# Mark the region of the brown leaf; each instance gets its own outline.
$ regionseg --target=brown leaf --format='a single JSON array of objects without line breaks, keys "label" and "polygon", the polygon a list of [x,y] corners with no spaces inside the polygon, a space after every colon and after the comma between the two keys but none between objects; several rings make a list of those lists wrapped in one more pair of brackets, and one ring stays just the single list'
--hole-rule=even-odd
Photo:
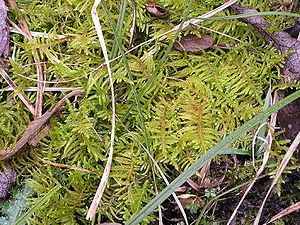
[{"label": "brown leaf", "polygon": [[202,184],[202,186],[206,189],[210,189],[220,186],[223,180],[222,179],[218,181],[219,180],[213,180],[209,178],[205,178]]},{"label": "brown leaf", "polygon": [[161,17],[165,16],[168,12],[165,8],[161,7],[161,6],[154,3],[149,3],[146,7],[147,12],[148,12],[152,15],[157,17]]},{"label": "brown leaf", "polygon": [[7,23],[7,13],[6,6],[4,0],[0,0],[0,57],[3,56],[6,58],[8,56],[9,46],[9,27]]},{"label": "brown leaf", "polygon": [[208,48],[210,48],[213,44],[213,40],[211,36],[207,35],[201,35],[201,37],[191,34],[189,34],[189,35],[181,37],[180,41],[176,41],[173,46],[176,50],[183,52],[184,51],[194,53],[196,53]]},{"label": "brown leaf", "polygon": [[177,192],[182,193],[186,192],[187,188],[186,186],[182,186],[178,188],[174,191]]},{"label": "brown leaf", "polygon": [[192,188],[196,191],[199,191],[200,190],[200,186],[192,180],[190,179],[188,179],[187,182],[191,187]]},{"label": "brown leaf", "polygon": [[[201,208],[205,205],[205,201],[201,199],[201,198],[196,195],[190,194],[180,194],[182,195],[178,195],[178,197],[183,207],[183,208],[187,208],[186,207],[189,203],[189,201],[198,201]],[[177,209],[178,209],[178,205],[177,207],[174,208]]]}]

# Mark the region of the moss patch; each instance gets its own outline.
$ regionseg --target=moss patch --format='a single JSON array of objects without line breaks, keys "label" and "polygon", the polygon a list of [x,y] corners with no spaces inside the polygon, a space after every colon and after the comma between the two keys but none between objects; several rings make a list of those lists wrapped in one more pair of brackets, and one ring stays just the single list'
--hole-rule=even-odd
[{"label": "moss patch", "polygon": [[[167,44],[174,38],[173,34],[144,46],[127,55],[128,64],[132,73],[132,80],[127,73],[125,64],[120,60],[113,62],[112,67],[115,82],[117,105],[117,120],[115,150],[112,169],[108,187],[102,200],[96,222],[114,221],[125,222],[155,195],[152,166],[148,157],[136,139],[146,146],[169,177],[183,170],[221,139],[262,110],[265,91],[269,85],[279,79],[279,69],[283,62],[283,56],[278,55],[271,46],[267,46],[252,28],[237,20],[225,21],[204,21],[203,25],[241,40],[241,42],[201,29],[188,31],[199,34],[205,32],[213,37],[215,47],[198,55],[180,53],[172,49],[163,62],[162,58],[167,48]],[[28,147],[22,155],[14,158],[13,163],[19,173],[19,182],[25,180],[35,192],[33,202],[59,183],[64,187],[31,217],[31,224],[89,224],[85,220],[86,213],[100,180],[99,176],[71,170],[66,170],[43,164],[29,152],[34,151],[41,157],[53,162],[77,166],[97,172],[102,175],[109,147],[111,108],[109,83],[106,69],[98,66],[104,62],[90,14],[92,1],[77,0],[53,1],[21,0],[19,6],[30,30],[49,34],[50,38],[35,38],[35,45],[31,44],[19,34],[11,34],[13,50],[8,71],[12,79],[23,89],[36,85],[36,75],[32,49],[36,47],[46,70],[47,87],[81,87],[86,90],[86,95],[75,103],[69,102],[59,115],[51,121],[52,131],[35,147]],[[145,11],[146,1],[137,0],[137,21],[135,45],[158,35],[178,24],[181,16],[188,6],[188,2],[175,0],[157,2],[169,10],[169,16],[163,19],[153,18]],[[5,93],[0,96],[0,149],[5,149],[10,143],[15,142],[32,119],[28,111],[14,93]],[[106,6],[111,18],[119,33],[123,49],[128,48],[133,14],[131,5],[127,4],[124,15],[118,16],[120,4],[125,2],[107,1]],[[117,56],[119,52],[106,14],[102,7],[98,10],[106,41],[111,57]],[[193,2],[190,16],[199,16],[219,5],[224,1]],[[44,110],[46,110],[65,94],[58,92],[44,94]],[[251,144],[251,135],[235,145],[247,149]],[[251,1],[246,3],[262,9],[263,5],[257,1]],[[144,224],[157,220],[153,214],[145,220]],[[36,94],[26,92],[27,97],[33,102]],[[217,46],[222,44],[231,48],[228,50],[220,50]],[[10,19],[15,20],[16,12],[10,10]],[[57,34],[67,35],[62,39],[55,39]],[[162,188],[162,181],[157,177],[158,186]],[[134,91],[138,94],[138,106],[134,96]],[[231,14],[228,9],[219,15]],[[7,87],[1,79],[0,88]],[[278,22],[278,18],[270,18],[271,21]]]}]

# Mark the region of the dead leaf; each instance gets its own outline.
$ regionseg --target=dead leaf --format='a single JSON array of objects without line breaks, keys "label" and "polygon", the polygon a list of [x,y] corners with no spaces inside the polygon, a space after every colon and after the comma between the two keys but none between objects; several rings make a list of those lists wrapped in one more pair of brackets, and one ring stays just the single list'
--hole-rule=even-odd
[{"label": "dead leaf", "polygon": [[224,179],[218,180],[213,180],[209,178],[205,178],[202,184],[202,186],[206,189],[211,189],[217,187],[218,187],[222,184],[223,180]]},{"label": "dead leaf", "polygon": [[202,170],[201,168],[199,175],[197,172],[197,175],[199,178],[198,184],[200,188],[201,187],[203,186],[204,179],[206,178],[206,174],[207,174],[210,168],[211,161],[207,162],[202,168]]},{"label": "dead leaf", "polygon": [[7,23],[7,11],[6,6],[4,0],[0,0],[0,57],[3,56],[6,58],[7,58],[9,49],[9,27]]},{"label": "dead leaf", "polygon": [[204,34],[199,37],[195,35],[191,34],[188,34],[188,35],[181,37],[181,39],[180,40],[175,42],[173,46],[175,49],[181,52],[186,51],[186,52],[197,53],[205,49],[206,49],[210,48],[213,44],[213,40],[211,36],[207,35]]},{"label": "dead leaf", "polygon": [[191,187],[192,188],[196,191],[199,191],[200,190],[200,186],[191,179],[188,179],[187,182]]},{"label": "dead leaf", "polygon": [[159,5],[154,3],[149,3],[146,7],[147,12],[148,12],[152,15],[157,17],[161,17],[165,16],[168,12],[166,9]]},{"label": "dead leaf", "polygon": [[187,188],[186,186],[182,186],[178,188],[174,191],[177,192],[181,193],[186,192]]},{"label": "dead leaf", "polygon": [[[279,110],[277,118],[278,118],[278,122],[281,128],[284,129],[284,137],[290,140],[294,140],[297,134],[300,130],[300,99],[296,99],[293,103],[288,105],[280,110]],[[281,98],[289,94],[289,91],[285,90],[279,92]]]},{"label": "dead leaf", "polygon": [[[189,203],[191,201],[198,201],[201,208],[205,205],[205,201],[201,199],[201,198],[196,195],[190,194],[181,194],[183,195],[178,195],[178,197],[183,207],[186,208],[186,207]],[[177,209],[178,209],[178,205],[177,207],[174,208]]]}]

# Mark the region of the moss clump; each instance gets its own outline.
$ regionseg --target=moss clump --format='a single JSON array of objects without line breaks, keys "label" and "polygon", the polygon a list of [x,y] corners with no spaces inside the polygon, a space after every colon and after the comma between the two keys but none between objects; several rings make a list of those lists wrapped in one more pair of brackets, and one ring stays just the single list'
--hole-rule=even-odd
[{"label": "moss clump", "polygon": [[[117,119],[115,150],[112,169],[108,187],[102,200],[97,221],[126,221],[154,196],[154,185],[150,160],[140,144],[145,145],[166,173],[172,176],[168,171],[172,168],[179,172],[189,165],[217,142],[240,125],[262,110],[264,91],[270,83],[279,78],[279,68],[283,60],[270,46],[266,46],[255,32],[240,21],[205,21],[204,25],[239,39],[241,43],[213,32],[209,33],[214,38],[216,46],[220,44],[231,46],[230,50],[221,50],[216,47],[197,55],[185,54],[171,50],[163,62],[162,59],[167,47],[166,43],[174,39],[173,34],[144,46],[126,56],[132,75],[132,80],[128,75],[125,64],[121,61],[115,61],[112,65],[115,82],[117,105]],[[51,197],[50,201],[32,215],[31,224],[89,224],[84,220],[87,210],[100,180],[98,176],[71,170],[65,170],[44,164],[28,153],[33,150],[41,157],[51,161],[85,168],[102,174],[105,164],[109,145],[111,118],[109,82],[105,67],[99,67],[103,60],[90,14],[92,2],[81,0],[54,1],[20,0],[18,4],[31,30],[49,34],[51,38],[35,38],[35,44],[30,44],[21,35],[12,34],[12,44],[15,48],[14,55],[10,59],[10,76],[22,89],[36,85],[35,68],[31,49],[36,48],[46,69],[47,86],[56,87],[82,87],[87,91],[85,96],[79,100],[79,104],[68,103],[64,109],[51,123],[52,129],[36,148],[31,147],[21,156],[15,158],[13,163],[18,171],[20,181],[29,178],[28,184],[32,187],[36,194],[33,202],[59,183],[64,187]],[[160,19],[154,18],[145,12],[146,2],[138,0],[137,11],[136,43],[140,43],[165,31],[178,24],[180,17],[187,8],[188,3],[183,1],[164,1],[158,2],[170,10],[168,18]],[[1,96],[0,121],[0,132],[1,136],[0,149],[4,149],[12,142],[16,141],[31,119],[29,113],[13,93]],[[117,27],[124,50],[129,44],[129,32],[133,16],[131,5],[127,5],[124,16],[118,16],[117,12],[126,1],[107,1],[106,6],[113,23],[121,25]],[[118,54],[116,42],[105,12],[100,7],[99,14],[108,48],[112,58]],[[200,4],[193,3],[190,16],[197,16],[212,9],[224,1],[206,1]],[[45,93],[44,109],[47,109],[64,95],[59,93]],[[27,97],[32,101],[36,100],[34,93],[27,93]],[[156,220],[155,215],[151,215],[143,224]],[[67,35],[64,39],[54,39],[57,34]],[[14,20],[16,16],[15,11],[10,11],[10,19]],[[252,5],[258,6],[257,1],[251,1]],[[228,9],[220,14],[229,14]],[[196,33],[206,32],[193,30]],[[13,106],[10,99],[14,99]]]}]

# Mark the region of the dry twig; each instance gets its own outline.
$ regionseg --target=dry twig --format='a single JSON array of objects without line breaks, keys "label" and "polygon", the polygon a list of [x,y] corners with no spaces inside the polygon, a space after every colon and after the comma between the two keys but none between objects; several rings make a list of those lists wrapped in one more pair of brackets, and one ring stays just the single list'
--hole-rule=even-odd
[{"label": "dry twig", "polygon": [[9,148],[5,151],[0,153],[0,161],[3,161],[8,159],[21,150],[36,134],[52,117],[60,108],[62,105],[66,100],[67,99],[79,94],[82,94],[86,91],[82,90],[75,90],[65,96],[48,111],[42,116],[36,119],[30,123],[20,139],[13,148]]},{"label": "dry twig", "polygon": [[27,107],[34,116],[35,114],[35,110],[31,103],[29,101],[26,97],[24,93],[19,90],[18,89],[17,85],[15,84],[9,76],[4,70],[4,69],[0,67],[0,73],[1,75],[11,88],[18,96],[21,100]]}]

